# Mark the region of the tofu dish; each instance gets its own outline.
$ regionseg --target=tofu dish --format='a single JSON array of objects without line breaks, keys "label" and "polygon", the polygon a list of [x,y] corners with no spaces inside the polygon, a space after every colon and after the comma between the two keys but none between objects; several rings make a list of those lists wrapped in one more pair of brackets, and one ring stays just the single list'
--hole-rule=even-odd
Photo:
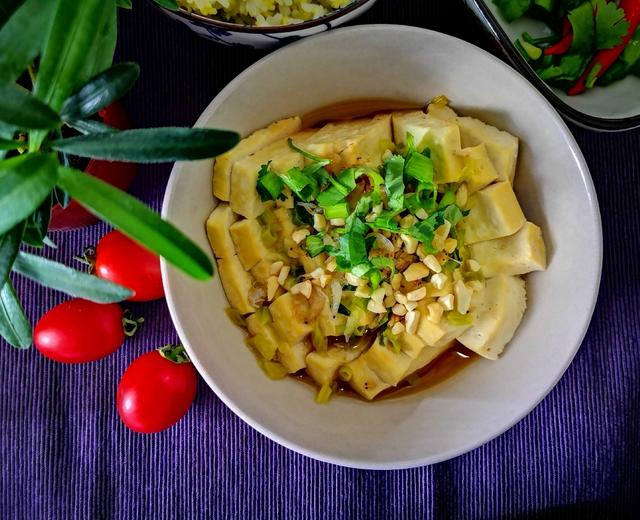
[{"label": "tofu dish", "polygon": [[546,269],[546,254],[541,229],[526,219],[512,187],[517,164],[519,141],[512,135],[474,118],[457,115],[443,95],[433,100],[426,109],[379,112],[368,117],[337,120],[315,127],[304,127],[301,117],[289,117],[251,134],[214,162],[213,193],[219,202],[205,224],[217,263],[220,279],[230,305],[226,312],[231,321],[247,330],[247,342],[265,373],[274,380],[293,375],[317,386],[316,403],[326,403],[335,393],[350,393],[365,400],[379,399],[409,387],[420,386],[421,378],[453,351],[496,361],[517,330],[526,308],[525,274]]}]

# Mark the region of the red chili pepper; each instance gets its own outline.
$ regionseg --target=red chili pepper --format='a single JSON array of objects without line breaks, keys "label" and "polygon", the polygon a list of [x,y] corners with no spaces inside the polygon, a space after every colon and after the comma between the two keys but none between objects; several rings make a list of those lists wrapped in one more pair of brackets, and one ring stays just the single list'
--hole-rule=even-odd
[{"label": "red chili pepper", "polygon": [[572,32],[572,26],[570,21],[566,15],[563,19],[562,24],[562,35],[565,36],[571,32]]},{"label": "red chili pepper", "polygon": [[569,32],[558,42],[545,49],[544,52],[545,55],[562,55],[566,53],[571,47],[573,40],[573,33]]},{"label": "red chili pepper", "polygon": [[626,18],[629,22],[629,28],[621,43],[615,47],[597,52],[589,65],[573,87],[568,91],[568,95],[573,96],[583,93],[587,87],[587,81],[594,81],[601,77],[617,60],[631,39],[637,28],[640,22],[640,0],[621,0],[619,6],[625,13]]}]

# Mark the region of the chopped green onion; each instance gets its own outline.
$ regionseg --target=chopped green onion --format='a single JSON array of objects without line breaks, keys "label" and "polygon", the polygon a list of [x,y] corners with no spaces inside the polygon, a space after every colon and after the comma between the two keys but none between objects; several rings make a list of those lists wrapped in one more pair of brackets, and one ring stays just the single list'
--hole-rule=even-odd
[{"label": "chopped green onion", "polygon": [[431,159],[415,151],[411,151],[407,156],[404,167],[404,174],[409,177],[417,180],[423,183],[432,183],[434,174],[433,163]]},{"label": "chopped green onion", "polygon": [[295,193],[297,197],[306,202],[308,202],[316,196],[318,191],[318,184],[315,178],[308,176],[299,167],[294,167],[289,170],[280,176],[281,180]]},{"label": "chopped green onion", "polygon": [[325,245],[323,239],[320,235],[309,235],[306,239],[305,246],[306,244],[306,250],[310,257],[315,257],[322,253],[325,249]]},{"label": "chopped green onion", "polygon": [[456,199],[455,192],[452,190],[447,190],[443,195],[439,203],[439,207],[442,208],[446,206],[448,206],[452,204],[455,204]]},{"label": "chopped green onion", "polygon": [[453,325],[458,326],[462,326],[469,325],[473,324],[473,316],[470,314],[462,314],[456,311],[452,311],[447,314],[447,320]]},{"label": "chopped green onion", "polygon": [[299,147],[294,143],[292,138],[289,138],[287,142],[290,148],[291,148],[311,161],[323,163],[323,165],[327,165],[331,163],[331,160],[318,156]]},{"label": "chopped green onion", "polygon": [[402,211],[404,204],[404,193],[405,189],[403,177],[405,160],[402,156],[394,155],[385,162],[385,179],[384,179],[387,195],[387,205],[390,210],[395,211]]},{"label": "chopped green onion", "polygon": [[349,215],[349,205],[345,202],[343,203],[339,203],[332,206],[326,207],[324,209],[324,214],[327,219],[334,219],[347,218]]},{"label": "chopped green onion", "polygon": [[333,393],[333,388],[332,384],[326,383],[321,387],[316,396],[315,401],[318,404],[325,404],[329,402]]}]

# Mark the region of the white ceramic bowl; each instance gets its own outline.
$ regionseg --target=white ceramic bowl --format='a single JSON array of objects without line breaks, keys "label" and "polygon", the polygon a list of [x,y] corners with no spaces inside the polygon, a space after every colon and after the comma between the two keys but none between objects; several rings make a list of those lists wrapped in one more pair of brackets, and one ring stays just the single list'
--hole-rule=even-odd
[{"label": "white ceramic bowl", "polygon": [[173,11],[161,7],[152,0],[152,4],[174,20],[184,24],[195,33],[206,39],[231,46],[246,46],[258,49],[270,49],[309,36],[326,31],[350,21],[363,14],[373,6],[377,0],[354,0],[353,2],[322,17],[301,23],[281,26],[249,26],[227,22],[189,12],[182,8],[177,11]]},{"label": "white ceramic bowl", "polygon": [[[218,278],[209,283],[196,282],[163,263],[163,277],[170,311],[179,334],[200,373],[219,397],[246,422],[278,443],[309,456],[329,462],[362,468],[388,469],[409,467],[439,462],[477,447],[510,428],[533,408],[557,382],[575,355],[589,324],[598,291],[602,252],[601,225],[596,196],[586,163],[566,125],[541,94],[507,65],[476,47],[446,35],[411,27],[376,25],[341,29],[288,46],[256,63],[230,83],[209,105],[195,126],[233,128],[244,134],[285,116],[304,113],[338,101],[366,98],[389,98],[421,104],[434,95],[445,93],[460,112],[478,116],[523,138],[515,187],[527,216],[542,227],[549,252],[549,270],[527,277],[529,308],[516,335],[499,362],[481,360],[430,390],[400,398],[371,403],[337,397],[327,405],[315,405],[313,388],[293,380],[268,381],[243,342],[243,332],[231,324],[223,311],[227,303]],[[212,161],[175,164],[166,194],[162,213],[209,251],[203,224],[215,204],[211,196]]]}]

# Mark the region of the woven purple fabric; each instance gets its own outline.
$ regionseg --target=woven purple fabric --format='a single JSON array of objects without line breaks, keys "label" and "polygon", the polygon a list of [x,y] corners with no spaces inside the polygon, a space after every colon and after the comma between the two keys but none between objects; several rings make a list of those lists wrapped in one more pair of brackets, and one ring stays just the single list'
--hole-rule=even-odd
[{"label": "woven purple fabric", "polygon": [[[164,301],[130,307],[147,318],[143,329],[118,352],[104,360],[81,366],[66,366],[47,361],[34,349],[22,352],[0,344],[0,519],[149,519],[218,518],[263,519],[520,518],[525,517],[638,518],[640,506],[640,359],[638,349],[640,293],[639,211],[640,131],[617,135],[598,134],[572,128],[590,165],[600,199],[605,235],[605,262],[600,300],[589,332],[576,358],[556,388],[530,415],[502,436],[475,451],[448,462],[406,471],[376,472],[348,469],[317,462],[278,446],[243,423],[201,382],[196,402],[184,420],[167,431],[149,437],[132,433],[120,424],[114,404],[116,383],[127,365],[143,352],[177,339]],[[139,83],[125,100],[137,125],[190,125],[222,87],[263,54],[256,51],[224,47],[204,41],[164,17],[146,3],[135,2],[134,11],[121,14],[118,59],[139,62],[143,68]],[[495,46],[460,1],[381,0],[360,22],[419,25],[459,36],[495,52]],[[53,236],[60,248],[47,251],[48,256],[73,264],[72,257],[104,234],[108,227],[101,224],[82,230]],[[170,168],[165,165],[142,168],[130,191],[159,209]],[[33,320],[66,297],[21,280],[17,285]]]}]

